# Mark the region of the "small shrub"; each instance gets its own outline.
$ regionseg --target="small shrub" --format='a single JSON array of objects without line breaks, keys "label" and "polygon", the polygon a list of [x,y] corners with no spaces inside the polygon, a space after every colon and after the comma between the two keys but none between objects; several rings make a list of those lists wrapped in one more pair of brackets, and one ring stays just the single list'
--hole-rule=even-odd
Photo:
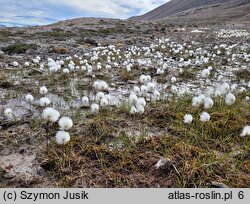
[{"label": "small shrub", "polygon": [[186,69],[178,76],[183,79],[187,79],[188,81],[188,79],[193,80],[195,79],[196,75],[194,72],[194,71]]},{"label": "small shrub", "polygon": [[250,80],[250,71],[246,69],[240,69],[242,70],[238,70],[233,73],[236,75],[236,76],[238,80],[242,80],[242,79],[246,80]]},{"label": "small shrub", "polygon": [[75,36],[75,34],[70,31],[63,31],[63,30],[59,28],[60,29],[54,29],[53,31],[49,31],[38,33],[45,37],[47,37],[51,38],[55,40],[62,41],[66,39],[67,38]]},{"label": "small shrub", "polygon": [[68,53],[67,52],[67,48],[52,47],[51,47],[49,51],[51,53],[64,54]]},{"label": "small shrub", "polygon": [[36,50],[38,46],[35,44],[29,44],[19,43],[15,43],[6,47],[2,48],[2,52],[3,51],[8,54],[18,54],[25,53],[27,50],[32,49]]}]

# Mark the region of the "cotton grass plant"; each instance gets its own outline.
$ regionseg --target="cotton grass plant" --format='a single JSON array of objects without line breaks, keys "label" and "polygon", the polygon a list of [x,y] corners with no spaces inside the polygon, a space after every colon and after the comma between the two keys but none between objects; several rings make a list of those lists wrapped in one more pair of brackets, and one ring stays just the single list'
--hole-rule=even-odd
[{"label": "cotton grass plant", "polygon": [[42,118],[44,121],[44,128],[46,133],[47,145],[47,153],[48,151],[51,135],[52,135],[52,128],[53,124],[57,122],[60,116],[60,113],[58,111],[51,107],[48,107],[44,109],[42,113]]},{"label": "cotton grass plant", "polygon": [[[144,47],[136,46],[119,48],[113,45],[98,46],[92,49],[86,49],[84,54],[76,53],[67,54],[54,59],[42,59],[39,55],[25,65],[24,69],[29,69],[33,66],[38,67],[41,80],[38,85],[45,84],[47,86],[40,86],[37,100],[30,94],[25,95],[25,101],[33,105],[40,104],[33,111],[43,110],[41,116],[47,140],[47,153],[50,144],[52,148],[47,156],[53,163],[60,164],[57,170],[61,173],[65,173],[64,167],[70,164],[70,169],[81,169],[77,165],[81,163],[84,170],[87,161],[92,162],[98,169],[107,168],[107,172],[111,171],[108,177],[112,181],[112,168],[125,171],[132,175],[136,170],[140,171],[145,169],[147,164],[159,166],[159,156],[171,157],[180,171],[177,177],[173,172],[174,181],[180,186],[188,185],[191,179],[194,185],[204,183],[202,175],[209,180],[211,175],[218,169],[224,173],[223,167],[224,161],[219,157],[228,158],[229,162],[235,159],[229,155],[234,152],[235,147],[245,153],[248,149],[249,128],[248,124],[249,106],[249,81],[229,79],[226,75],[233,74],[230,69],[221,69],[222,59],[226,58],[233,69],[237,68],[237,64],[240,60],[248,61],[246,49],[238,49],[238,53],[246,53],[239,55],[233,55],[234,50],[227,44],[220,44],[211,49],[201,46],[200,42],[180,43],[167,38],[161,38]],[[67,107],[59,107],[60,99],[54,99],[51,95],[58,95],[61,100],[67,103]],[[13,107],[13,111],[6,109],[3,113],[5,117],[10,117],[16,112]],[[144,161],[139,166],[134,158],[139,158]],[[64,151],[69,148],[70,153],[65,158]],[[151,155],[145,161],[141,155]],[[84,137],[70,137],[81,133]],[[52,139],[54,137],[56,145],[53,146]],[[52,92],[49,96],[48,89]],[[74,124],[72,119],[68,115],[74,118]],[[37,120],[35,115],[33,120]]]}]

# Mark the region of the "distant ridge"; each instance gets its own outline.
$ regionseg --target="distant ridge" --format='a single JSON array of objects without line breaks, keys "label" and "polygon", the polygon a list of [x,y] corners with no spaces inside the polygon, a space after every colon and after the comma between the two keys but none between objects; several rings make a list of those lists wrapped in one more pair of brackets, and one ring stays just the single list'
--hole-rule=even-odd
[{"label": "distant ridge", "polygon": [[172,0],[159,7],[147,13],[140,16],[131,17],[130,20],[148,21],[161,20],[176,19],[185,21],[190,20],[198,20],[196,21],[205,20],[236,20],[238,19],[249,20],[250,6],[250,0]]}]

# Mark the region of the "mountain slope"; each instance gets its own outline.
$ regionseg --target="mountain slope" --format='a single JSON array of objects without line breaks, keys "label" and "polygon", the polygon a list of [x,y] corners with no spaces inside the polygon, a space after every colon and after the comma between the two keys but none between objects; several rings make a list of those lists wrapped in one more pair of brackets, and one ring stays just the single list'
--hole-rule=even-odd
[{"label": "mountain slope", "polygon": [[173,19],[180,18],[184,20],[193,19],[202,20],[200,19],[224,18],[228,19],[232,18],[243,18],[249,14],[250,8],[250,0],[173,0],[143,15],[135,17],[129,18],[132,20],[152,20],[169,19]]}]

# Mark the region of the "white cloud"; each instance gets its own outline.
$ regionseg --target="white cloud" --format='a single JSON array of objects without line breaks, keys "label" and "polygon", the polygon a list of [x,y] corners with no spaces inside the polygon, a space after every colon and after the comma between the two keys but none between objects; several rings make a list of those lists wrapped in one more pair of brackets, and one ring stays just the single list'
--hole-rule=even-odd
[{"label": "white cloud", "polygon": [[28,0],[30,1],[22,0],[0,0],[0,24],[3,24],[4,22],[8,23],[33,24],[39,25],[44,24],[48,24],[60,20],[77,17],[101,17],[116,18],[120,18],[124,19],[135,15],[139,15],[151,10],[165,3],[169,0],[101,0],[62,0],[58,1],[52,0]]},{"label": "white cloud", "polygon": [[162,4],[167,2],[169,0],[136,0],[138,1],[130,0],[78,0],[62,0],[59,2],[82,12],[95,13],[100,16],[110,17],[117,18],[127,18],[131,16],[132,15],[139,15],[151,10]]}]

